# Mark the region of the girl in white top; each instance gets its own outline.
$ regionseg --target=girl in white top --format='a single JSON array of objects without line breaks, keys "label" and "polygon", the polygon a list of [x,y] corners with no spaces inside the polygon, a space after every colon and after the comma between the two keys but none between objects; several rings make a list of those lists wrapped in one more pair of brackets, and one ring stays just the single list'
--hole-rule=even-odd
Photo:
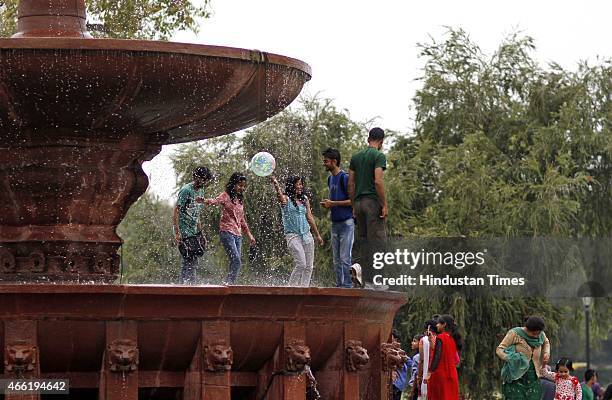
[{"label": "girl in white top", "polygon": [[541,368],[541,375],[550,380],[555,382],[556,386],[555,400],[582,400],[582,389],[579,380],[575,377],[570,375],[573,370],[572,362],[569,358],[563,357],[556,364],[556,372],[554,373],[545,368],[546,367]]},{"label": "girl in white top", "polygon": [[428,381],[430,373],[429,368],[431,359],[435,349],[437,332],[436,324],[436,320],[430,320],[425,322],[425,335],[419,340],[419,361],[417,382],[415,382],[415,389],[417,392],[417,400],[426,400],[428,393]]}]

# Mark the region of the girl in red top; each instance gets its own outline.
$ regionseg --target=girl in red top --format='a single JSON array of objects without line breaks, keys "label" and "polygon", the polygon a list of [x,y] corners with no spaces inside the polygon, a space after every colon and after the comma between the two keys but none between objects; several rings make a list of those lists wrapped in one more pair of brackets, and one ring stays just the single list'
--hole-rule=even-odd
[{"label": "girl in red top", "polygon": [[442,315],[438,318],[436,327],[438,331],[433,361],[430,370],[430,376],[428,382],[428,400],[459,400],[459,387],[457,369],[459,362],[459,353],[463,345],[463,341],[456,325],[453,317],[449,315]]},{"label": "girl in red top", "polygon": [[229,284],[234,284],[242,265],[241,256],[242,234],[246,234],[249,239],[251,245],[255,245],[256,241],[249,228],[244,213],[243,201],[244,199],[244,191],[246,187],[246,177],[237,172],[232,174],[226,186],[225,191],[218,195],[216,198],[203,200],[206,205],[218,205],[222,207],[222,211],[219,230],[221,243],[223,244],[230,261],[229,272],[226,281]]}]

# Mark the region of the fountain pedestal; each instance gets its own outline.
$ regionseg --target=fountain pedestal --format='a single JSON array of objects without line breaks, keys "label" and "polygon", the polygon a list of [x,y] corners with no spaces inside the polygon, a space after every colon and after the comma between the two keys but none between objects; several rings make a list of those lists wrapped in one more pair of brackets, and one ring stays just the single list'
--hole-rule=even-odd
[{"label": "fountain pedestal", "polygon": [[20,1],[18,11],[18,32],[12,38],[35,37],[64,37],[91,38],[86,26],[86,11],[84,0],[58,0],[54,1]]},{"label": "fountain pedestal", "polygon": [[150,159],[161,150],[161,145],[149,143],[134,135],[115,140],[79,140],[77,133],[66,139],[55,133],[49,133],[58,140],[52,144],[33,139],[7,148],[0,148],[0,158],[3,162],[0,172],[0,228],[0,279],[8,281],[74,280],[112,282],[119,271],[119,258],[117,251],[122,242],[115,231],[130,206],[147,188],[148,180],[141,167],[142,162]]}]

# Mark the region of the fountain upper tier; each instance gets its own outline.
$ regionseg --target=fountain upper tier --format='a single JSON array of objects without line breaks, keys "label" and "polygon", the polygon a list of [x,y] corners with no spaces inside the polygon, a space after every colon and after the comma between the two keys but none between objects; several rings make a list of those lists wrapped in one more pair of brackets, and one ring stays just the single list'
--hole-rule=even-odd
[{"label": "fountain upper tier", "polygon": [[91,39],[87,29],[84,0],[63,0],[35,1],[20,1],[18,12],[18,32],[10,39],[0,39],[0,126],[5,138],[24,133],[59,129],[65,134],[76,130],[79,135],[116,134],[136,132],[145,135],[157,143],[176,143],[201,139],[233,132],[249,127],[278,113],[294,100],[311,74],[310,67],[301,61],[256,50],[154,41]]},{"label": "fountain upper tier", "polygon": [[60,130],[65,134],[72,132],[87,136],[137,132],[160,144],[186,142],[225,134],[249,127],[278,113],[294,100],[310,76],[310,67],[301,61],[282,56],[251,50],[213,46],[151,41],[135,41],[100,39],[48,38],[23,38],[19,39],[0,39],[0,128],[5,138],[31,133]]}]

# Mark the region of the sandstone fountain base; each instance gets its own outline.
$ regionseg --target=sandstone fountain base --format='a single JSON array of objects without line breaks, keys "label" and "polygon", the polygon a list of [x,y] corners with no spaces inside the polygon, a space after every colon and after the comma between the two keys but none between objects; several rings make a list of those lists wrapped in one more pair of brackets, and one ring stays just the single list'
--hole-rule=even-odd
[{"label": "sandstone fountain base", "polygon": [[[220,287],[85,285],[9,285],[0,285],[0,344],[5,350],[3,357],[4,378],[60,378],[69,380],[70,394],[62,399],[191,399],[228,400],[233,399],[306,400],[307,381],[298,364],[310,355],[310,363],[322,400],[386,399],[389,393],[390,372],[380,346],[388,341],[394,315],[406,298],[401,294],[348,289],[269,287]],[[369,352],[369,362],[362,365],[350,352],[357,344]],[[16,347],[27,350],[26,360],[17,360],[11,349]]]}]

